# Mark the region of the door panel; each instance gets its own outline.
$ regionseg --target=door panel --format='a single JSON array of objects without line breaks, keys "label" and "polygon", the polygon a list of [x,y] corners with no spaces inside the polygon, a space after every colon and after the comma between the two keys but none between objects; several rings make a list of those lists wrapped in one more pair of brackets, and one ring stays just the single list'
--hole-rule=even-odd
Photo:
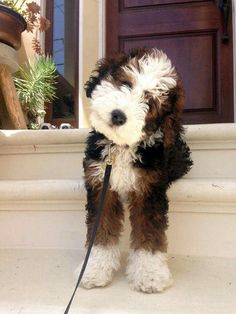
[{"label": "door panel", "polygon": [[[214,33],[210,34],[188,34],[188,35],[170,38],[157,38],[149,37],[133,40],[121,40],[121,50],[127,51],[131,48],[143,46],[152,47],[160,47],[166,52],[173,62],[183,78],[183,82],[186,90],[192,91],[192,93],[187,93],[185,110],[213,110],[216,106],[216,83],[214,69],[216,66],[214,53],[215,47]],[[188,50],[192,50],[193,54],[187,54]],[[189,75],[192,73],[198,73],[198,75]]]},{"label": "door panel", "polygon": [[186,93],[186,104],[184,114],[184,119],[185,123],[198,123],[233,122],[233,77],[232,54],[232,30],[231,15],[228,27],[230,39],[226,44],[222,43],[222,15],[216,3],[212,1],[164,0],[109,0],[107,4],[107,36],[107,55],[109,56],[118,51],[123,51],[127,52],[134,47],[155,47],[166,52],[176,66],[183,80]]},{"label": "door panel", "polygon": [[[150,0],[141,0],[143,1],[137,0],[122,0],[124,1],[120,1],[121,8],[135,8],[147,6],[163,5],[177,3],[185,3],[190,1],[188,0]],[[190,2],[203,2],[200,0],[193,0]]]}]

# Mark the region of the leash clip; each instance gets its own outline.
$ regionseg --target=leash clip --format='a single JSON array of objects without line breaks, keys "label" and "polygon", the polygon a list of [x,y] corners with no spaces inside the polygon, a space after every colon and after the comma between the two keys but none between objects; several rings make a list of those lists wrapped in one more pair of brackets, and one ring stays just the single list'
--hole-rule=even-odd
[{"label": "leash clip", "polygon": [[111,152],[112,140],[110,143],[109,141],[108,148],[108,156],[106,160],[106,164],[108,165],[112,165],[113,162]]}]

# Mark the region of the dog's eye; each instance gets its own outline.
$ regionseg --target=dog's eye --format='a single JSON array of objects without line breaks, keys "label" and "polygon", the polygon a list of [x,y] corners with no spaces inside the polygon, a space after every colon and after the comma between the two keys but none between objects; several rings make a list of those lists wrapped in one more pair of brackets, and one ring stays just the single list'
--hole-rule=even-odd
[{"label": "dog's eye", "polygon": [[120,82],[122,83],[121,84],[125,86],[130,88],[131,90],[132,86],[132,83],[128,81],[124,80]]}]

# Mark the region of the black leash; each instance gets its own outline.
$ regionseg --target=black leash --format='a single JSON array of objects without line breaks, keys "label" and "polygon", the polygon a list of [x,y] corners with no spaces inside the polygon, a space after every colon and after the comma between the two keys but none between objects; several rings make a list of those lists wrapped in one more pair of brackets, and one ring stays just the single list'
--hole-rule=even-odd
[{"label": "black leash", "polygon": [[111,144],[109,144],[109,151],[108,158],[106,162],[106,167],[104,176],[104,180],[101,193],[97,210],[97,213],[91,236],[88,247],[86,255],[80,272],[76,286],[69,302],[64,313],[64,314],[68,314],[72,303],[76,292],[79,286],[86,268],[89,258],[96,236],[97,231],[100,221],[101,216],[105,201],[106,193],[108,189],[110,176],[112,167],[111,150]]}]

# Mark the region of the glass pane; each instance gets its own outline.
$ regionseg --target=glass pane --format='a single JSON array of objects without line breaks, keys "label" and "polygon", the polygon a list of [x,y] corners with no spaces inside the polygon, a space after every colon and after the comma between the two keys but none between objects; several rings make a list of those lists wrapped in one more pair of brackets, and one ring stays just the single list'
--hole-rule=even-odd
[{"label": "glass pane", "polygon": [[74,110],[75,76],[75,53],[76,49],[75,44],[76,43],[75,36],[75,25],[74,21],[75,9],[75,0],[54,0],[53,25],[53,55],[55,62],[57,66],[58,75],[58,79],[57,94],[58,98],[53,102],[53,118],[74,118]]},{"label": "glass pane", "polygon": [[64,39],[65,35],[64,30],[64,26],[65,22],[64,15],[65,10],[64,9],[64,0],[55,0],[54,3],[54,13],[53,34],[53,54],[56,65],[59,73],[64,76],[64,56],[65,58],[64,49]]}]

